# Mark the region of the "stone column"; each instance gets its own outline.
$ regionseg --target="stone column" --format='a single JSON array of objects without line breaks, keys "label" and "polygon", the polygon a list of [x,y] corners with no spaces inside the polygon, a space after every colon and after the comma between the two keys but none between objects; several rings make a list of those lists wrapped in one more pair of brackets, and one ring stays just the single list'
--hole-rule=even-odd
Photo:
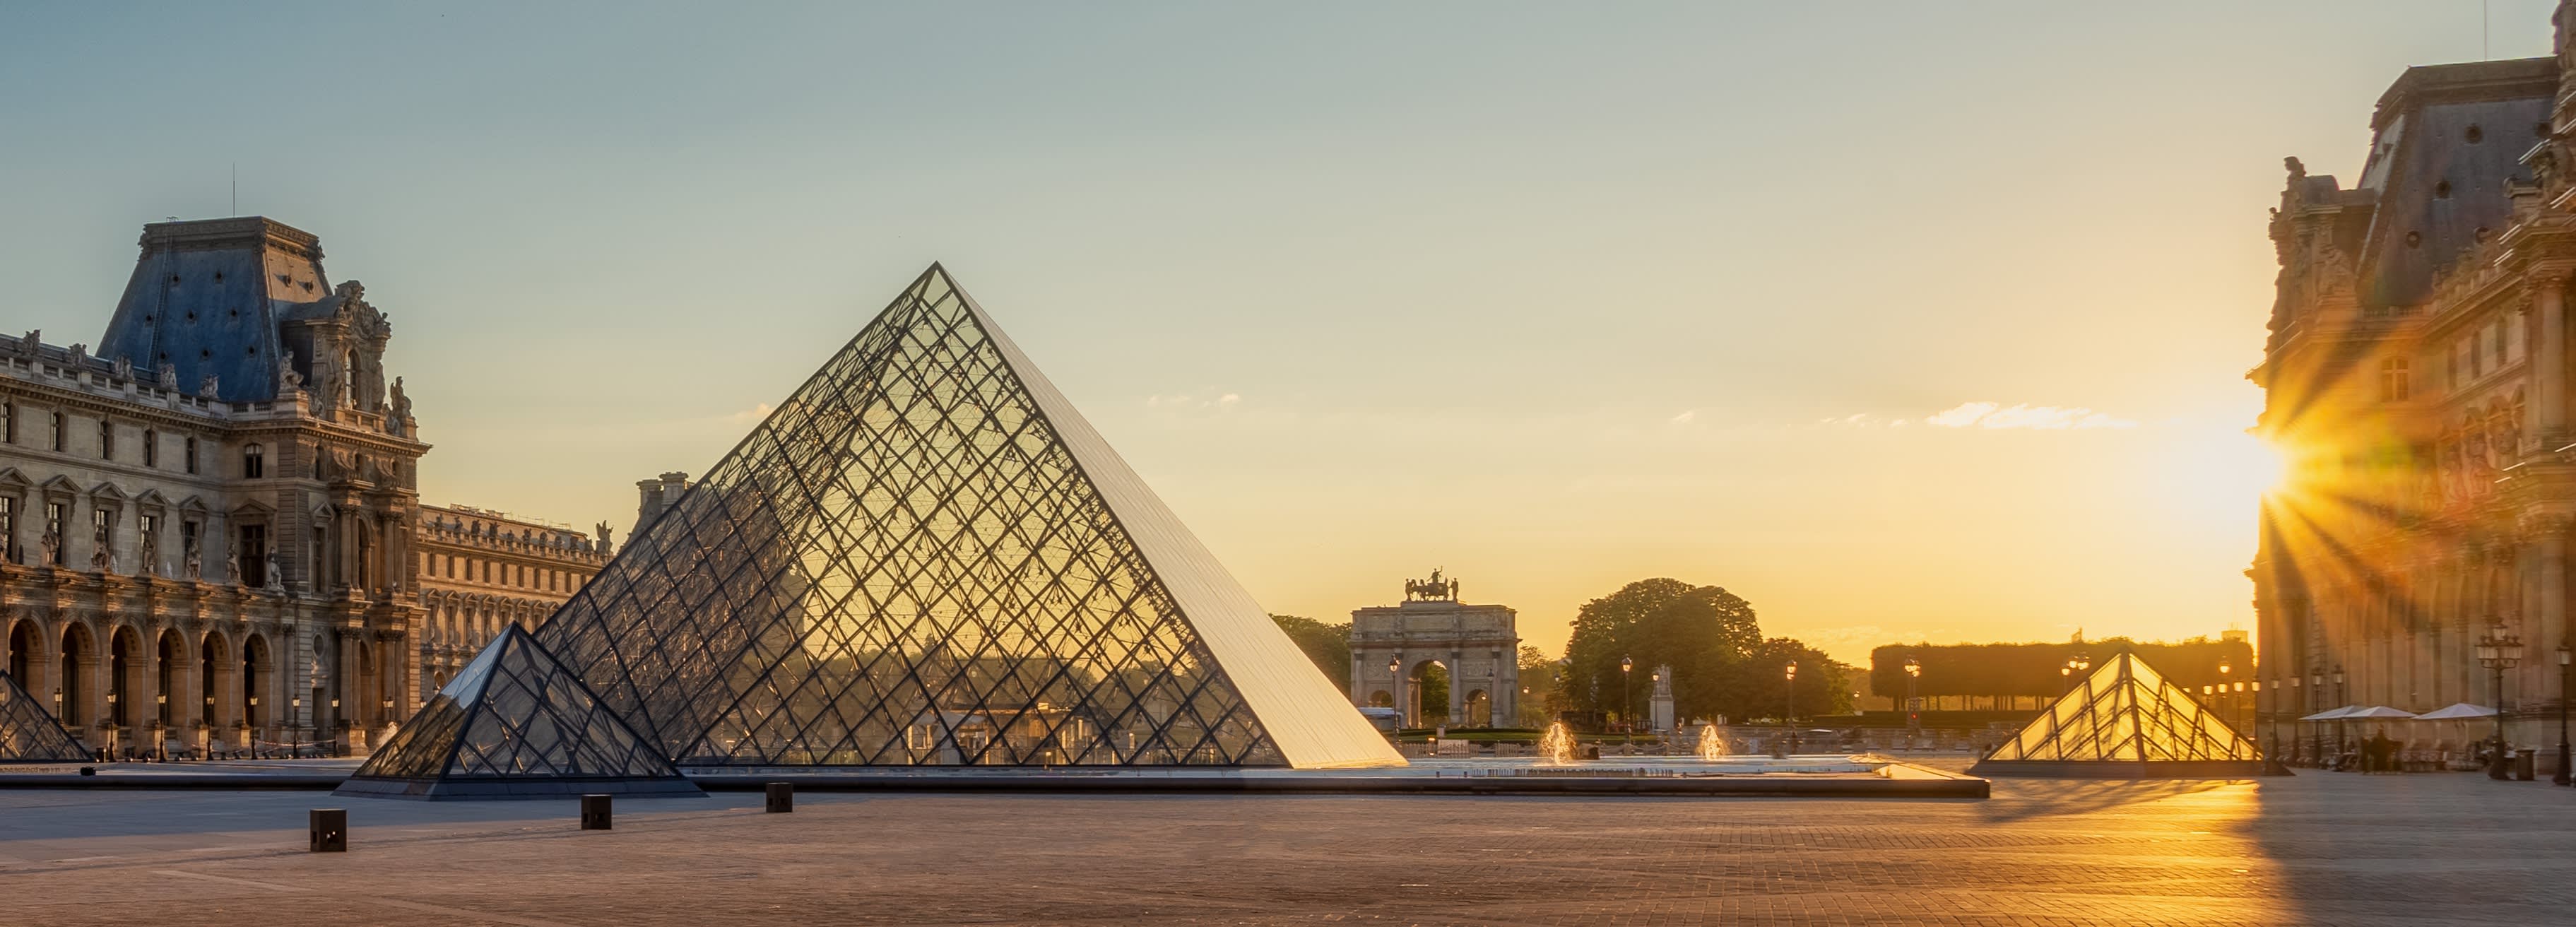
[{"label": "stone column", "polygon": [[2532,278],[2537,291],[2537,329],[2531,354],[2534,367],[2533,427],[2535,446],[2540,450],[2551,450],[2565,443],[2567,418],[2565,289],[2570,269],[2554,266],[2535,271]]},{"label": "stone column", "polygon": [[340,707],[334,720],[346,724],[336,724],[335,737],[354,752],[365,748],[365,719],[372,713],[366,703],[362,657],[358,654],[364,644],[358,633],[338,629],[332,633],[338,655],[336,669],[325,699],[340,699]]},{"label": "stone column", "polygon": [[2556,648],[2568,639],[2566,629],[2568,619],[2566,561],[2570,519],[2552,516],[2539,525],[2538,545],[2537,610],[2532,621],[2525,621],[2524,688],[2531,711],[2556,702],[2559,691],[2559,669],[2556,664]]},{"label": "stone column", "polygon": [[1450,684],[1448,688],[1447,724],[1453,726],[1464,725],[1464,695],[1466,687],[1462,650],[1452,649],[1447,660],[1447,667],[1450,677]]}]

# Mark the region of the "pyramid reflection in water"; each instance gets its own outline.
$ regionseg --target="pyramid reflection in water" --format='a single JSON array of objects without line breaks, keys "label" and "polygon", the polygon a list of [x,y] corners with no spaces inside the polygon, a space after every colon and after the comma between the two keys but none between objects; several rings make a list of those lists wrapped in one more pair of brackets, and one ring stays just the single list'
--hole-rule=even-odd
[{"label": "pyramid reflection in water", "polygon": [[2255,776],[2264,772],[2258,748],[2179,686],[2172,684],[2131,651],[2124,649],[2052,704],[2039,717],[1969,770],[1974,775],[2134,778],[2194,778]]}]

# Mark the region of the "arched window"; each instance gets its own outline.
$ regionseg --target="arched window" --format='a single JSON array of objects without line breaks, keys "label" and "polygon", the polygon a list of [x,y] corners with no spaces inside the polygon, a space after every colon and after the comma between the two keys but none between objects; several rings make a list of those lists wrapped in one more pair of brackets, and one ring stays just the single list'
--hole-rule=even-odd
[{"label": "arched window", "polygon": [[245,446],[242,452],[242,473],[244,479],[258,479],[264,476],[265,465],[264,457],[265,453],[262,445],[254,443]]}]

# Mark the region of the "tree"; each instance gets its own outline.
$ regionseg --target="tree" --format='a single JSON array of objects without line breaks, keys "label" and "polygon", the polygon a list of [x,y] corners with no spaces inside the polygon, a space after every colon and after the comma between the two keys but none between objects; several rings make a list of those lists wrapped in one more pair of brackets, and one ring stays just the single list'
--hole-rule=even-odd
[{"label": "tree", "polygon": [[1512,721],[1516,726],[1528,728],[1543,728],[1552,722],[1563,697],[1558,685],[1559,665],[1537,647],[1525,644],[1519,648],[1517,664],[1520,686],[1527,691],[1519,698],[1517,715]]},{"label": "tree", "polygon": [[1350,628],[1347,623],[1329,624],[1305,617],[1274,614],[1270,616],[1274,622],[1327,677],[1335,681],[1342,691],[1348,692],[1351,684],[1351,653],[1349,639]]},{"label": "tree", "polygon": [[[1578,612],[1568,652],[1566,704],[1627,719],[1641,717],[1652,690],[1651,673],[1659,665],[1672,665],[1677,713],[1684,717],[1727,713],[1730,669],[1748,658],[1762,640],[1753,607],[1747,601],[1717,586],[1694,586],[1668,577],[1633,582],[1608,596],[1587,602]],[[1620,662],[1623,657],[1634,661],[1624,680]]]}]

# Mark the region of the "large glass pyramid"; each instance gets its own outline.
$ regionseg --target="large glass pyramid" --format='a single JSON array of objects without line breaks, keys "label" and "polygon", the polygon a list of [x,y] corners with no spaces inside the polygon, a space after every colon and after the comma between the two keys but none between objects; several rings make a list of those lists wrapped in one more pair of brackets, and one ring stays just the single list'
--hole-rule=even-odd
[{"label": "large glass pyramid", "polygon": [[945,271],[934,264],[670,508],[638,531],[612,563],[539,629],[536,636],[680,766],[1400,766],[1403,761]]},{"label": "large glass pyramid", "polygon": [[587,793],[696,796],[704,794],[662,757],[658,749],[597,701],[591,690],[515,623],[492,642],[341,786],[336,794],[430,799],[559,797]]},{"label": "large glass pyramid", "polygon": [[0,672],[0,763],[45,762],[82,762],[92,757],[46,708],[35,700],[7,672]]},{"label": "large glass pyramid", "polygon": [[2135,778],[2192,778],[2250,776],[2264,773],[2258,748],[2180,686],[2172,684],[2131,651],[2122,650],[1970,770],[1971,774]]}]

